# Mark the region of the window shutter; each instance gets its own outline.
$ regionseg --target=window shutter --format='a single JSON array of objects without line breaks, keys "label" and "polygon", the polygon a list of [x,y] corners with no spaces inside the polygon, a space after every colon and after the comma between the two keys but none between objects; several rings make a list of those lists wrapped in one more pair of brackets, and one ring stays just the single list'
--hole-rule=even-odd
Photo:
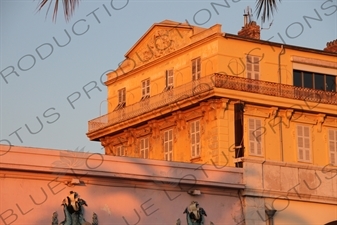
[{"label": "window shutter", "polygon": [[334,165],[336,165],[337,163],[337,158],[337,130],[329,130],[329,143],[330,159],[330,163]]},{"label": "window shutter", "polygon": [[196,60],[192,60],[192,79],[193,81],[196,80]]},{"label": "window shutter", "polygon": [[249,122],[249,145],[250,153],[252,154],[256,154],[255,143],[255,138],[254,134],[255,128],[255,123],[254,119],[251,119],[250,117]]},{"label": "window shutter", "polygon": [[250,154],[254,155],[258,155],[261,156],[262,154],[262,148],[263,144],[262,139],[262,121],[259,119],[249,118],[248,123],[249,141],[249,146]]},{"label": "window shutter", "polygon": [[298,125],[297,128],[297,139],[298,155],[298,159],[301,161],[305,161],[309,162],[311,158],[310,141],[310,128],[306,126]]},{"label": "window shutter", "polygon": [[260,80],[259,79],[259,72],[260,74],[259,68],[260,70],[259,63],[259,59],[258,57],[254,57],[254,66],[253,64],[254,70],[254,79]]},{"label": "window shutter", "polygon": [[201,61],[199,57],[197,60],[197,79],[200,79],[201,69]]},{"label": "window shutter", "polygon": [[168,76],[169,71],[167,69],[166,71],[166,75],[165,73],[166,77],[166,86],[167,88],[169,81],[168,83],[169,78],[169,74]]},{"label": "window shutter", "polygon": [[144,158],[148,158],[149,146],[149,140],[147,137],[145,140],[144,149],[145,147]]},{"label": "window shutter", "polygon": [[255,131],[256,147],[257,155],[262,155],[262,142],[261,144],[262,136],[261,129],[262,125],[261,124],[261,120],[257,119],[255,121]]}]

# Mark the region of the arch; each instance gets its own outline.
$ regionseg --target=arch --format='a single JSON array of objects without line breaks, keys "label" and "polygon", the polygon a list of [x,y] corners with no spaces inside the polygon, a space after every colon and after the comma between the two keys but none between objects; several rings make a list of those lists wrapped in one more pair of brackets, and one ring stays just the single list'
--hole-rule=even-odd
[{"label": "arch", "polygon": [[205,69],[204,73],[205,71],[205,76],[209,75],[214,73],[213,62],[211,60],[207,59],[207,61],[205,63]]}]

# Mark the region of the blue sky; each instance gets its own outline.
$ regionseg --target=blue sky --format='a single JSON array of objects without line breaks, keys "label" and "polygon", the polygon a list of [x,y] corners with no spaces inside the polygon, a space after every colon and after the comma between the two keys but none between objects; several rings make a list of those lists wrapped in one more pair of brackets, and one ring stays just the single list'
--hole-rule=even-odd
[{"label": "blue sky", "polygon": [[[241,29],[243,22],[243,11],[248,6],[255,7],[255,1],[228,1],[227,7],[216,6],[218,13],[212,8],[211,2],[225,5],[226,1],[180,1],[176,0],[166,1],[140,1],[136,0],[102,1],[82,1],[69,22],[65,21],[61,7],[55,24],[50,13],[46,16],[47,8],[37,13],[38,1],[30,1],[0,0],[0,72],[4,76],[0,76],[0,141],[1,145],[9,142],[13,145],[72,150],[85,147],[86,151],[103,153],[100,143],[90,142],[86,136],[88,121],[106,113],[106,88],[100,83],[100,77],[105,71],[115,69],[123,59],[124,55],[152,24],[167,19],[182,22],[188,20],[191,25],[209,27],[217,23],[222,24],[223,32],[235,34]],[[321,1],[283,1],[274,17],[271,28],[262,30],[260,39],[282,42],[281,37],[288,44],[320,49],[324,48],[327,42],[337,38],[337,0],[325,0]],[[320,19],[304,19],[307,17],[320,18]],[[270,21],[262,26],[267,28]],[[72,106],[67,99],[74,102]],[[19,76],[12,72],[13,68]],[[70,35],[70,42],[66,32]]]}]

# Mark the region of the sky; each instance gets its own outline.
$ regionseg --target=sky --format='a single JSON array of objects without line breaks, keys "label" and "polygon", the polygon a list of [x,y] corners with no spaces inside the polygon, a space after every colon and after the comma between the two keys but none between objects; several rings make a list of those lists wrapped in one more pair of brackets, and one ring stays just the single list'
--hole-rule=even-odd
[{"label": "sky", "polygon": [[[236,34],[242,27],[244,9],[249,5],[255,13],[255,1],[221,0],[194,1],[190,0],[152,1],[129,0],[91,1],[82,0],[69,21],[64,19],[61,5],[56,22],[52,21],[52,8],[46,16],[47,7],[38,12],[37,8],[39,1],[17,0],[0,0],[0,144],[67,150],[78,150],[83,148],[89,152],[104,153],[100,142],[92,142],[87,137],[88,121],[107,113],[107,90],[100,80],[106,81],[105,72],[116,69],[119,63],[123,61],[124,55],[151,26],[166,19],[181,22],[187,20],[190,24],[207,28],[217,23],[222,25],[222,32]],[[264,28],[261,32],[261,39],[322,50],[328,41],[337,39],[337,0],[293,1],[281,1],[276,13],[272,19],[264,24],[257,20],[258,24]]]}]

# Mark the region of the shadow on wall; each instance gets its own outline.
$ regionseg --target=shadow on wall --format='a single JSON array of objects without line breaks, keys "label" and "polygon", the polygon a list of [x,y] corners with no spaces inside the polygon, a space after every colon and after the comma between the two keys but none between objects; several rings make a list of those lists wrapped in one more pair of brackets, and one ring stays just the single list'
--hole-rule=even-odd
[{"label": "shadow on wall", "polygon": [[324,224],[325,225],[337,225],[337,220],[335,221],[334,221]]}]

